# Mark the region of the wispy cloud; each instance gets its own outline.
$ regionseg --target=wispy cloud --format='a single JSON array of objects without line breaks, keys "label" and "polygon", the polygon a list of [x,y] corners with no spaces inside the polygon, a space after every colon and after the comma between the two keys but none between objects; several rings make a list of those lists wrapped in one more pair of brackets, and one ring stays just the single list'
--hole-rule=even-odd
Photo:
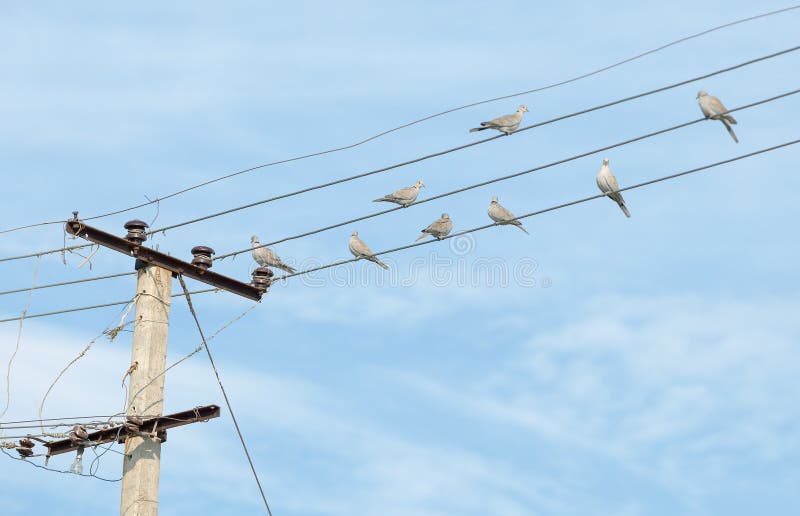
[{"label": "wispy cloud", "polygon": [[800,450],[797,438],[788,429],[800,423],[800,415],[782,393],[797,391],[800,363],[794,349],[800,335],[800,328],[790,322],[798,303],[782,299],[767,299],[751,303],[734,301],[714,302],[686,297],[656,299],[608,297],[587,304],[584,315],[575,322],[531,338],[502,370],[486,374],[482,380],[460,387],[412,374],[403,380],[424,394],[472,417],[528,429],[556,447],[574,447],[613,462],[639,477],[666,487],[679,499],[690,501],[696,509],[717,490],[738,481],[735,470],[746,466],[783,468]]}]

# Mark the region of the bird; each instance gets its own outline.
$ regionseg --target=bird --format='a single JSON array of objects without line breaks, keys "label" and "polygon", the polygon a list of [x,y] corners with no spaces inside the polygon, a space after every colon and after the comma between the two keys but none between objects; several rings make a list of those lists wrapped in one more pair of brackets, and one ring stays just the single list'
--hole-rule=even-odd
[{"label": "bird", "polygon": [[609,167],[609,159],[605,157],[601,168],[597,175],[596,179],[598,187],[604,194],[617,203],[627,218],[631,216],[626,206],[623,198],[619,191],[619,187],[617,181]]},{"label": "bird", "polygon": [[373,202],[390,202],[395,203],[403,207],[406,207],[414,202],[419,194],[420,188],[424,187],[424,183],[418,179],[414,185],[400,189],[391,194],[385,196],[374,200]]},{"label": "bird", "polygon": [[386,264],[373,255],[371,250],[359,237],[357,231],[353,231],[349,241],[349,251],[358,259],[362,258],[376,263],[384,269],[388,270],[389,268]]},{"label": "bird", "polygon": [[738,123],[728,112],[728,110],[717,97],[710,95],[705,91],[701,90],[697,95],[698,104],[702,112],[707,119],[717,120],[721,121],[730,135],[737,144],[739,141],[731,126]]},{"label": "bird", "polygon": [[441,217],[432,223],[426,228],[422,230],[422,234],[414,241],[418,241],[429,235],[434,237],[440,240],[449,234],[452,229],[452,221],[447,213],[443,213]]},{"label": "bird", "polygon": [[509,135],[518,129],[522,119],[523,113],[528,112],[528,108],[524,105],[520,105],[515,113],[498,117],[489,121],[481,122],[480,127],[472,128],[468,132],[476,132],[488,129],[494,129]]},{"label": "bird", "polygon": [[513,214],[506,208],[499,204],[497,196],[494,196],[488,208],[488,215],[495,223],[502,225],[510,224],[515,226],[527,234],[529,234],[525,228],[522,225],[521,221],[517,220]]},{"label": "bird", "polygon": [[251,238],[252,252],[252,256],[259,266],[266,267],[273,267],[278,268],[290,274],[296,273],[296,270],[282,261],[273,251],[266,247],[260,247],[261,245],[258,236],[253,235]]}]

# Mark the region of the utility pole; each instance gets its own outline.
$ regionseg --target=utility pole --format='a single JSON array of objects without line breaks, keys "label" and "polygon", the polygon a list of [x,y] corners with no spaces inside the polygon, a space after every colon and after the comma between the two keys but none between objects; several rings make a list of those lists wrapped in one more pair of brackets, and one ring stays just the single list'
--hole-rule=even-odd
[{"label": "utility pole", "polygon": [[[65,228],[68,233],[136,258],[137,290],[129,390],[127,406],[127,423],[119,431],[120,441],[124,436],[125,444],[120,512],[121,516],[156,516],[158,512],[158,498],[161,446],[167,435],[157,431],[163,410],[165,370],[172,276],[183,275],[254,300],[259,300],[270,285],[271,270],[260,266],[253,273],[252,282],[247,284],[208,270],[212,264],[213,249],[203,246],[195,246],[191,251],[195,259],[190,263],[143,246],[146,236],[147,223],[134,219],[124,225],[128,232],[124,239],[84,224],[74,211],[72,219],[66,222]],[[76,448],[81,455],[84,446],[94,444],[87,434],[74,431],[73,443],[59,443],[58,453]],[[204,420],[196,408],[192,422]],[[149,433],[140,431],[144,423],[148,425]],[[96,435],[96,439],[108,438],[108,434]],[[120,434],[124,427],[126,434]]]},{"label": "utility pole", "polygon": [[[172,273],[166,269],[136,261],[138,267],[136,304],[131,363],[136,365],[131,370],[127,415],[136,417],[149,416],[161,416],[163,412],[164,386],[171,293]],[[120,515],[155,516],[158,512],[158,496],[160,465],[161,441],[157,436],[153,438],[130,436],[125,442]]]}]

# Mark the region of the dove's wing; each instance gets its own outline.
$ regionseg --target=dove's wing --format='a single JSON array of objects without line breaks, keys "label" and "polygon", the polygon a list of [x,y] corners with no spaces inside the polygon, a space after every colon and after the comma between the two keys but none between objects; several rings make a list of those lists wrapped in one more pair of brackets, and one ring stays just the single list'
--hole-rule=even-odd
[{"label": "dove's wing", "polygon": [[605,168],[597,175],[597,183],[600,190],[617,203],[627,218],[631,216],[628,211],[621,193],[618,192],[619,188],[617,181],[610,169]]},{"label": "dove's wing", "polygon": [[517,114],[507,114],[509,115],[504,115],[491,120],[491,121],[484,123],[493,126],[507,126],[512,125],[517,122]]},{"label": "dove's wing", "polygon": [[388,266],[376,257],[372,256],[372,251],[366,244],[357,237],[352,237],[349,245],[351,253],[358,258],[364,258],[377,264],[383,268],[389,270]]},{"label": "dove's wing", "polygon": [[415,187],[411,186],[411,187],[402,188],[394,193],[393,196],[394,198],[402,203],[406,203],[407,204],[413,202],[417,197],[419,193],[419,189]]},{"label": "dove's wing", "polygon": [[428,228],[429,232],[435,234],[440,234],[446,231],[446,220],[439,219],[431,224]]},{"label": "dove's wing", "polygon": [[351,241],[350,245],[350,249],[353,254],[359,256],[371,256],[372,252],[370,248],[358,237],[354,237]]},{"label": "dove's wing", "polygon": [[278,268],[290,273],[294,273],[295,269],[286,264],[271,250],[265,247],[261,247],[253,250],[254,257],[259,265]]},{"label": "dove's wing", "polygon": [[[709,103],[711,108],[717,115],[721,115],[727,113],[728,109],[724,105],[717,97],[709,97]],[[728,118],[729,114],[724,117]]]},{"label": "dove's wing", "polygon": [[419,189],[413,186],[399,189],[393,193],[378,199],[375,199],[374,202],[386,201],[404,205],[410,204],[415,201],[419,193]]},{"label": "dove's wing", "polygon": [[507,209],[501,205],[497,205],[496,213],[500,219],[506,221],[510,221],[516,217]]},{"label": "dove's wing", "polygon": [[711,96],[706,96],[706,105],[711,117],[717,118],[721,118],[726,120],[732,124],[736,124],[737,123],[733,117],[729,114],[727,114],[728,109],[724,105],[717,97]]},{"label": "dove's wing", "polygon": [[440,219],[434,223],[436,226],[435,228],[438,235],[443,236],[447,235],[452,229],[452,219]]}]

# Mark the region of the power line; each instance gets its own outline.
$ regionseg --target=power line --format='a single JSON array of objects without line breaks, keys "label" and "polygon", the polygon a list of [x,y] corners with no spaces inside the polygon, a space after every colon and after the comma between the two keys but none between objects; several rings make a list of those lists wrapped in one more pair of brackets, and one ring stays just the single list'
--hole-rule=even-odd
[{"label": "power line", "polygon": [[[24,319],[28,319],[40,317],[44,317],[61,314],[107,307],[123,305],[129,303],[130,299],[124,301],[114,302],[89,306],[83,307],[73,308],[31,315],[26,315]],[[199,294],[218,291],[220,289],[213,288],[208,289],[198,290],[190,292],[190,294]],[[15,321],[22,319],[22,317],[16,317],[14,318],[0,319],[0,323],[3,323]],[[170,297],[181,297],[182,293],[177,295],[173,295]]]},{"label": "power line", "polygon": [[[126,407],[132,404],[143,390],[155,381],[161,376],[166,375],[166,373],[172,369],[201,351],[204,347],[202,342],[196,348],[183,356],[165,368],[163,372],[150,379],[148,383],[143,386],[135,393],[130,397],[130,401],[126,403]],[[259,302],[256,302],[244,311],[226,323],[214,332],[207,340],[207,342],[212,340],[223,331],[246,315],[251,311],[258,306]]]},{"label": "power line", "polygon": [[[509,175],[503,176],[419,200],[408,206],[413,206],[439,199],[491,184],[549,168],[608,150],[646,139],[705,121],[705,118],[699,118],[694,120],[676,125],[582,153]],[[355,218],[263,244],[257,247],[266,247],[330,230],[353,223],[387,214],[403,209],[402,207],[394,207],[367,215]],[[729,113],[747,109],[800,93],[800,88],[781,94],[730,109]],[[213,257],[214,261],[251,251],[252,247]],[[62,249],[57,249],[34,254],[8,258],[0,260],[4,261],[57,252]],[[117,275],[102,276],[75,281],[77,282],[85,282],[104,279],[134,273],[121,273]],[[26,288],[22,288],[0,293],[1,295],[30,290]],[[35,288],[48,288],[62,285],[60,282],[55,284],[43,285]],[[518,130],[524,130],[534,126],[529,126]],[[0,323],[7,321],[0,319]]]},{"label": "power line", "polygon": [[[95,244],[82,244],[74,246],[66,247],[62,247],[57,249],[23,255],[6,258],[0,258],[0,262],[12,261],[21,259],[37,257],[55,253],[58,252],[62,252],[71,251],[88,247],[90,247]],[[64,221],[57,221],[60,223],[64,223]]]},{"label": "power line", "polygon": [[[11,424],[17,424],[50,421],[71,421],[76,422],[83,419],[98,420],[104,420],[115,417],[117,415],[95,415],[91,416],[79,416],[56,418],[31,419],[27,420],[7,421],[0,422],[0,427]],[[38,423],[35,427],[39,427]]]},{"label": "power line", "polygon": [[32,285],[27,297],[26,307],[23,310],[21,316],[20,316],[15,348],[8,361],[6,376],[6,400],[4,408],[0,414],[0,418],[4,417],[10,405],[11,381],[11,371],[14,360],[20,349],[23,326],[31,301],[33,288],[35,287],[39,268],[41,261],[41,257],[38,257],[36,263],[33,275]]},{"label": "power line", "polygon": [[[34,424],[18,424],[0,423],[0,431],[9,430],[16,430],[30,428],[40,429],[43,427],[50,429],[58,427],[73,427],[76,425],[82,426],[85,428],[99,428],[105,426],[112,426],[109,421],[103,420],[96,420],[94,421],[80,422],[70,421],[72,422],[50,423],[44,425],[40,423]],[[9,437],[3,436],[2,439],[9,439]],[[120,419],[119,424],[124,423]]]},{"label": "power line", "polygon": [[126,276],[135,275],[135,271],[131,272],[119,273],[82,279],[56,283],[46,284],[26,288],[22,288],[0,292],[0,296],[29,291],[70,285],[101,280]]},{"label": "power line", "polygon": [[[448,154],[505,137],[505,134],[498,135],[426,155],[392,165],[376,169],[348,177],[305,188],[289,193],[276,196],[174,224],[149,231],[148,234],[161,232],[196,223],[275,201],[291,197],[377,174]],[[551,119],[520,128],[515,133],[525,131],[605,108],[651,95],[734,70],[762,61],[800,50],[800,45],[747,61],[726,68],[634,95]]]},{"label": "power line", "polygon": [[217,368],[192,303],[191,297],[182,275],[177,275],[187,302],[188,307],[195,322],[203,345],[206,351],[225,401],[230,414],[243,449],[251,469],[269,516],[272,516],[271,510],[260,481],[256,470],[248,450],[244,439],[225,389],[223,385]]},{"label": "power line", "polygon": [[[748,153],[732,158],[662,177],[619,189],[618,191],[622,192],[677,178],[748,158],[800,143],[800,138],[788,142]],[[439,239],[422,241],[374,253],[374,257],[454,238],[501,225],[496,223],[492,223],[448,235]],[[511,220],[519,220],[527,218],[605,197],[604,193],[591,196],[553,206],[516,217]],[[273,283],[277,281],[355,262],[361,258],[352,258],[284,275],[274,278]]]},{"label": "power line", "polygon": [[[799,4],[792,6],[740,19],[692,34],[622,60],[574,77],[536,88],[470,103],[452,108],[420,118],[373,135],[352,144],[267,163],[247,168],[214,178],[148,201],[117,210],[86,218],[83,220],[91,220],[116,215],[154,204],[158,205],[161,201],[175,197],[196,189],[221,181],[260,169],[342,151],[354,148],[389,134],[414,125],[454,112],[476,106],[555,88],[593,76],[628,63],[686,41],[726,28],[758,19],[783,13],[800,8]],[[0,234],[37,227],[61,223],[63,221],[46,221],[0,230]]]},{"label": "power line", "polygon": [[12,459],[21,461],[30,464],[35,467],[49,471],[54,472],[79,476],[84,477],[88,477],[95,478],[107,482],[117,482],[121,481],[121,477],[117,479],[109,479],[102,477],[96,475],[92,473],[88,474],[77,474],[67,470],[59,470],[38,464],[28,460],[13,456],[4,449],[0,448],[0,451]]},{"label": "power line", "polygon": [[[408,207],[415,206],[484,186],[539,171],[602,152],[679,129],[705,121],[705,117],[694,120],[649,133],[555,161],[529,169],[463,187],[458,189],[433,196],[412,203]],[[357,222],[380,216],[407,208],[398,206],[341,222],[267,243],[256,247],[265,247],[323,232]],[[800,89],[796,89],[782,94],[731,109],[729,112],[733,112],[743,110],[799,93]],[[251,251],[253,247],[217,256],[213,260],[219,260]]]},{"label": "power line", "polygon": [[[485,143],[504,137],[506,135],[498,135],[480,140],[388,166],[344,178],[246,204],[226,210],[149,231],[148,235],[188,225],[279,200],[295,196],[384,172]],[[520,128],[516,132],[522,132],[584,114],[661,92],[750,65],[762,61],[800,50],[800,45],[739,63],[735,65],[665,86],[603,104],[537,123]],[[95,244],[84,244],[67,248],[59,248],[18,256],[0,258],[0,262],[4,262],[22,259],[89,247]],[[90,220],[99,217],[90,217],[82,220]]]}]

